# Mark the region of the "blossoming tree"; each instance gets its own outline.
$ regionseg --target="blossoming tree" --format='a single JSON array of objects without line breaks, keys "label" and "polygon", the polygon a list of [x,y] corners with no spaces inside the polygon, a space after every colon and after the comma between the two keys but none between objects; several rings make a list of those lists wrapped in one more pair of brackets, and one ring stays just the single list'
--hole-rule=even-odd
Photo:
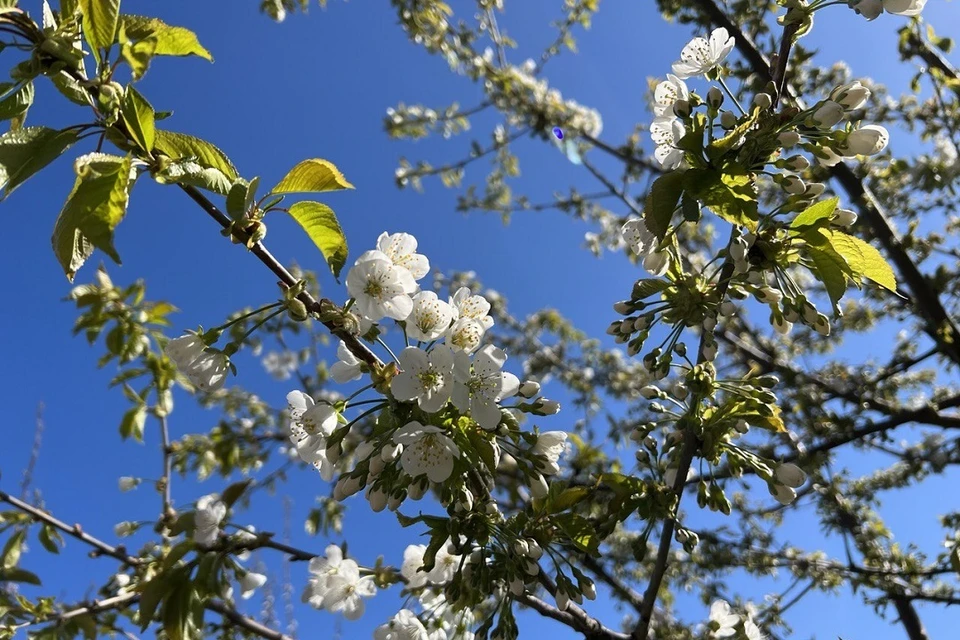
[{"label": "blossoming tree", "polygon": [[[922,260],[933,252],[955,260],[958,252],[942,233],[899,235],[889,208],[911,209],[908,186],[945,207],[957,180],[960,78],[942,53],[950,41],[919,25],[925,0],[781,0],[777,3],[660,0],[663,14],[695,26],[697,34],[650,90],[650,126],[620,145],[603,141],[601,114],[550,89],[543,68],[598,9],[599,0],[567,0],[557,39],[536,62],[509,63],[511,41],[496,22],[503,2],[478,0],[473,23],[454,24],[450,7],[436,0],[393,0],[398,18],[413,41],[444,57],[452,70],[482,85],[486,100],[474,111],[401,105],[387,112],[386,130],[398,138],[462,132],[476,110],[497,109],[507,122],[492,132],[492,146],[449,166],[402,162],[397,185],[420,188],[430,175],[459,187],[467,164],[491,153],[496,160],[481,193],[472,185],[460,199],[461,209],[500,212],[553,208],[592,221],[591,250],[627,250],[642,272],[611,305],[610,344],[588,339],[553,312],[515,319],[504,302],[464,274],[436,275],[414,236],[392,228],[352,258],[334,210],[308,197],[353,187],[330,159],[303,159],[272,189],[242,176],[222,151],[205,140],[168,130],[136,83],[161,56],[211,56],[191,30],[123,12],[120,0],[65,0],[33,16],[10,0],[0,1],[0,30],[21,55],[0,105],[10,130],[0,137],[0,181],[7,194],[89,137],[99,142],[74,160],[76,180],[52,232],[54,255],[71,281],[97,249],[117,261],[114,234],[138,180],[177,187],[280,281],[279,301],[239,312],[213,328],[168,335],[170,304],[146,300],[143,284],[118,288],[103,270],[71,293],[80,313],[76,330],[103,345],[130,406],[120,426],[121,436],[142,439],[148,418],[155,421],[162,441],[161,513],[152,526],[157,539],[133,553],[2,490],[0,582],[41,585],[20,554],[28,534],[56,553],[67,535],[120,565],[95,600],[73,605],[0,590],[0,638],[28,630],[39,638],[74,638],[152,629],[170,639],[208,637],[218,616],[217,629],[267,638],[288,637],[242,612],[242,605],[267,579],[244,564],[255,549],[309,562],[302,601],[354,621],[381,589],[404,592],[408,604],[374,632],[377,640],[440,640],[518,637],[516,613],[525,607],[588,638],[763,638],[790,632],[786,612],[804,593],[849,585],[882,610],[891,605],[910,640],[927,638],[915,602],[959,603],[957,513],[944,515],[945,551],[933,560],[893,544],[872,505],[880,493],[956,463],[960,447],[937,434],[892,447],[888,433],[907,422],[942,430],[956,427],[960,394],[923,369],[931,361],[952,372],[960,362],[953,308],[955,269],[946,261],[927,276]],[[333,543],[322,550],[294,548],[243,521],[247,494],[280,479],[260,469],[273,453],[304,469],[324,497],[307,521],[312,530],[339,530],[340,503],[360,493],[372,511],[392,510],[401,524],[428,536],[385,565]],[[869,20],[908,15],[899,51],[925,62],[915,81],[933,83],[930,100],[880,106],[877,86],[813,67],[802,40],[819,20],[848,7]],[[605,189],[534,206],[507,185],[518,172],[509,144],[526,134],[552,141]],[[298,332],[337,340],[337,361],[307,370],[295,353],[273,354],[268,366],[297,376],[284,402],[247,393],[232,358],[239,351]],[[896,315],[922,335],[903,337],[882,364],[798,367],[793,355],[828,352],[845,332],[867,331],[882,315]],[[341,286],[331,298],[319,297],[316,275],[285,267],[268,252],[266,216],[291,215],[313,242]],[[844,561],[781,541],[770,521],[803,504],[816,506],[822,526],[847,542]],[[807,586],[797,598],[775,593],[761,605],[727,595],[722,578],[738,567],[760,576],[782,567]],[[212,432],[171,441],[168,427],[175,389],[223,411],[227,419]],[[25,123],[36,83],[48,81],[93,122],[60,128]],[[608,400],[626,404],[603,439],[564,419],[560,404],[540,393],[544,380],[555,378],[577,405],[597,415]],[[940,154],[861,166],[887,157],[888,126],[907,123],[935,136]],[[207,474],[246,476],[184,509],[171,497],[173,472]],[[830,470],[835,453],[852,444],[889,453],[898,463],[863,477]],[[678,619],[665,592],[693,587],[704,595],[703,619],[693,625]],[[735,520],[738,534],[694,527],[690,514],[699,508]],[[588,601],[615,599],[629,612],[619,621],[598,620]],[[264,0],[261,8],[278,21],[307,4],[301,0]],[[599,153],[623,163],[623,176],[606,175],[593,161]],[[903,389],[929,392],[920,405],[906,403]],[[127,535],[145,523],[123,522],[115,533]],[[137,489],[141,478],[123,477],[121,490]],[[727,229],[724,243],[710,235],[714,224]]]}]

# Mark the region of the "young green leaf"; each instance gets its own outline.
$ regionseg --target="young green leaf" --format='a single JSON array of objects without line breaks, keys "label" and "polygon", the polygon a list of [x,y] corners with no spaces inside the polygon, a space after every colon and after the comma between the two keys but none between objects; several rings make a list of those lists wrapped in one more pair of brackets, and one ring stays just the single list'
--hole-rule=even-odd
[{"label": "young green leaf", "polygon": [[[6,96],[3,100],[0,100],[0,120],[8,120],[24,115],[33,103],[35,92],[33,82],[26,82],[15,91]],[[15,85],[4,83],[0,85],[0,94],[7,94]]]},{"label": "young green leaf", "polygon": [[121,115],[131,135],[140,147],[150,153],[154,147],[156,134],[153,108],[147,100],[131,86],[127,87],[121,106]]},{"label": "young green leaf", "polygon": [[686,188],[716,215],[733,224],[742,225],[752,232],[757,230],[759,216],[758,213],[757,196],[752,174],[744,168],[731,163],[722,172],[710,169],[691,169],[684,173]]},{"label": "young green leaf", "polygon": [[323,192],[354,188],[352,184],[348,182],[334,164],[322,159],[308,159],[295,166],[269,193],[274,194],[310,192]]},{"label": "young green leaf", "polygon": [[840,199],[836,197],[828,200],[821,201],[814,204],[798,214],[789,226],[793,229],[810,226],[823,226],[827,224],[831,215],[833,214],[837,207]]},{"label": "young green leaf", "polygon": [[644,213],[644,222],[650,232],[654,234],[660,241],[664,238],[684,190],[685,181],[683,172],[671,172],[663,175],[654,182],[647,197]]},{"label": "young green leaf", "polygon": [[231,181],[219,169],[202,166],[193,159],[183,159],[170,161],[152,175],[159,184],[168,184],[177,183],[199,187],[221,195],[227,195],[232,185]]},{"label": "young green leaf", "polygon": [[79,4],[83,15],[83,28],[84,36],[96,55],[98,50],[111,46],[114,42],[118,23],[120,0],[80,0]]},{"label": "young green leaf", "polygon": [[203,167],[217,169],[225,175],[230,181],[236,181],[239,176],[237,170],[229,159],[219,148],[208,142],[190,135],[161,130],[157,130],[154,148],[157,152],[161,153],[175,160],[192,158]]},{"label": "young green leaf", "polygon": [[5,197],[14,191],[17,187],[57,158],[77,140],[77,132],[73,130],[58,131],[44,127],[29,127],[15,131],[11,131],[0,136],[0,188],[5,188]]},{"label": "young green leaf", "polygon": [[68,278],[72,281],[76,272],[97,247],[119,264],[120,259],[113,245],[113,231],[125,215],[129,196],[130,169],[131,159],[95,153],[78,158],[75,165],[78,178],[56,223],[52,239],[54,251]]},{"label": "young green leaf", "polygon": [[17,565],[21,556],[22,548],[26,533],[26,529],[20,529],[13,534],[7,541],[0,555],[0,568],[7,569],[11,569]]},{"label": "young green leaf", "polygon": [[121,25],[119,41],[121,42],[121,56],[131,68],[134,80],[139,80],[146,72],[152,59],[156,54],[158,43],[157,37],[152,35],[137,41],[130,41],[125,33],[123,25]]},{"label": "young green leaf", "polygon": [[897,286],[895,275],[891,267],[876,248],[860,239],[832,229],[824,229],[823,231],[835,251],[844,257],[852,270],[858,275],[869,279],[890,291],[896,294]]},{"label": "young green leaf", "polygon": [[143,441],[144,428],[147,415],[145,405],[138,405],[128,410],[123,417],[120,426],[120,436],[125,440],[131,436],[139,442]]},{"label": "young green leaf", "polygon": [[818,279],[823,283],[833,306],[834,314],[838,314],[839,308],[837,304],[842,297],[846,290],[847,282],[845,273],[848,267],[842,257],[828,246],[818,247],[809,244],[805,250],[813,262]]},{"label": "young green leaf", "polygon": [[209,51],[200,44],[195,33],[186,28],[168,25],[156,18],[133,15],[122,15],[118,21],[128,42],[137,42],[152,37],[156,39],[156,46],[154,54],[160,56],[185,56],[194,55],[212,62],[213,58]]},{"label": "young green leaf", "polygon": [[14,567],[7,569],[0,568],[0,581],[20,582],[40,586],[41,582],[38,576],[33,573],[21,568]]},{"label": "young green leaf", "polygon": [[316,202],[305,201],[296,203],[289,208],[289,213],[307,233],[320,250],[327,262],[335,278],[339,278],[340,272],[346,261],[348,250],[346,239],[334,212],[326,205]]}]

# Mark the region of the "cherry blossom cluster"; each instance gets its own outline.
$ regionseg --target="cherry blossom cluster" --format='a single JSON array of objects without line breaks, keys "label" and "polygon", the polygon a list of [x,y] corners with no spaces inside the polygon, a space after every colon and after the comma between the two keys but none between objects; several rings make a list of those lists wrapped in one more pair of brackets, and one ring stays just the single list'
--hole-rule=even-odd
[{"label": "cherry blossom cluster", "polygon": [[546,80],[535,76],[536,64],[533,60],[527,60],[520,66],[509,66],[505,68],[492,70],[485,81],[486,90],[501,111],[511,114],[510,123],[514,125],[543,122],[562,127],[565,132],[572,135],[585,134],[596,137],[603,131],[602,119],[599,112],[592,108],[586,107],[571,99],[565,100],[557,89],[550,88]]}]

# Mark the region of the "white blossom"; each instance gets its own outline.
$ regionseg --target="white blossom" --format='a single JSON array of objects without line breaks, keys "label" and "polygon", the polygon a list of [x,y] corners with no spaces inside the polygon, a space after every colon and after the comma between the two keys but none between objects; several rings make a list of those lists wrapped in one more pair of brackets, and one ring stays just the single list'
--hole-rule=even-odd
[{"label": "white blossom", "polygon": [[218,494],[210,494],[198,500],[194,517],[194,527],[193,541],[203,548],[215,544],[219,536],[221,523],[226,516],[227,507],[220,499]]},{"label": "white blossom", "polygon": [[248,571],[241,576],[239,580],[241,591],[241,598],[248,599],[254,594],[255,590],[262,586],[266,581],[266,577],[264,574]]},{"label": "white blossom", "polygon": [[230,369],[230,360],[224,352],[209,350],[203,352],[198,358],[181,370],[188,378],[195,387],[206,392],[215,392],[224,386],[227,373]]},{"label": "white blossom", "polygon": [[831,92],[830,99],[836,102],[849,111],[857,110],[864,105],[871,95],[871,91],[858,80],[838,87]]},{"label": "white blossom", "polygon": [[469,411],[471,417],[484,429],[494,430],[500,422],[501,414],[497,403],[516,394],[519,388],[519,380],[514,374],[501,371],[507,357],[503,351],[492,345],[488,345],[479,351],[474,358],[472,369],[469,356],[463,352],[458,352],[454,358],[454,386],[452,394],[452,403],[463,412]]},{"label": "white blossom", "polygon": [[125,492],[135,489],[140,483],[139,479],[134,477],[124,476],[119,479],[118,484],[120,491]]},{"label": "white blossom", "polygon": [[389,234],[385,232],[379,236],[377,243],[377,249],[385,255],[397,266],[406,269],[415,280],[421,280],[429,271],[429,261],[425,256],[415,253],[418,245],[415,237],[406,233]]},{"label": "white blossom", "polygon": [[452,349],[445,345],[437,345],[428,353],[415,347],[406,347],[398,357],[402,371],[391,381],[391,390],[395,398],[402,401],[411,401],[416,400],[420,408],[425,412],[432,413],[439,411],[450,397],[453,389],[453,369],[454,359]]},{"label": "white blossom", "polygon": [[396,614],[389,622],[377,628],[374,632],[374,640],[430,640],[427,630],[414,612],[408,609],[403,609]]},{"label": "white blossom", "polygon": [[365,609],[364,597],[371,597],[376,594],[376,586],[372,575],[361,577],[356,562],[349,560],[344,560],[340,565],[337,572],[327,578],[325,592],[322,599],[322,607],[332,613],[342,613],[347,620],[356,620],[361,617]]},{"label": "white blossom", "polygon": [[735,44],[734,38],[730,36],[725,28],[718,28],[711,33],[709,41],[702,37],[697,37],[691,40],[681,51],[680,60],[672,65],[672,69],[677,78],[684,79],[701,75],[706,75],[723,62],[732,50]]},{"label": "white blossom", "polygon": [[434,567],[427,573],[427,577],[430,582],[437,585],[442,585],[446,584],[452,580],[460,566],[462,556],[452,553],[452,545],[449,541],[445,544],[436,552]]},{"label": "white blossom", "polygon": [[395,432],[393,436],[394,443],[403,445],[404,449],[400,457],[401,468],[413,478],[424,474],[432,482],[442,482],[449,478],[453,471],[454,460],[460,458],[460,452],[456,444],[438,427],[430,425],[423,425],[416,421],[412,421]]},{"label": "white blossom", "polygon": [[680,166],[683,159],[683,152],[675,146],[686,134],[686,130],[683,124],[678,118],[671,116],[660,116],[655,118],[650,127],[651,138],[656,145],[654,156],[665,170],[673,170]]},{"label": "white blossom", "polygon": [[267,372],[276,379],[283,381],[289,379],[296,370],[299,364],[297,354],[287,351],[280,353],[271,351],[262,359],[262,363]]},{"label": "white blossom", "polygon": [[344,341],[340,340],[337,352],[338,360],[330,369],[331,377],[338,383],[342,384],[356,380],[362,376],[361,367],[361,362],[347,347]]},{"label": "white blossom", "polygon": [[672,74],[667,74],[667,79],[659,83],[655,89],[654,94],[654,99],[655,103],[654,110],[655,114],[659,116],[671,113],[674,105],[679,100],[689,100],[689,91],[684,81]]},{"label": "white blossom", "polygon": [[492,304],[483,296],[472,294],[469,288],[465,287],[461,287],[450,298],[450,305],[454,308],[457,319],[469,318],[476,321],[486,330],[492,327],[494,323],[494,319],[488,315]]},{"label": "white blossom", "polygon": [[406,547],[403,556],[403,560],[400,571],[402,576],[406,578],[408,588],[415,589],[426,585],[428,579],[427,572],[420,571],[423,565],[423,559],[426,549],[426,545],[410,545]]},{"label": "white blossom", "polygon": [[709,614],[709,621],[715,624],[717,628],[712,631],[715,638],[726,638],[736,635],[736,627],[740,620],[739,616],[732,612],[729,603],[723,600],[717,600],[712,603]]},{"label": "white blossom", "polygon": [[414,278],[407,269],[397,266],[381,251],[368,251],[359,258],[347,275],[346,283],[349,294],[356,300],[355,307],[366,318],[375,322],[385,317],[404,321],[412,311],[413,303],[410,295],[416,291],[417,286]]},{"label": "white blossom", "polygon": [[164,353],[182,370],[196,360],[203,352],[206,347],[200,336],[194,333],[188,333],[170,341],[164,349]]},{"label": "white blossom", "polygon": [[290,440],[296,447],[297,453],[303,461],[313,465],[320,473],[325,482],[332,480],[335,470],[334,463],[328,458],[327,447],[327,438],[332,434],[338,423],[338,414],[331,405],[324,403],[316,403],[308,394],[298,391],[292,391],[287,396],[289,410],[292,420],[290,431]]},{"label": "white blossom", "polygon": [[535,455],[544,456],[546,460],[538,463],[538,470],[545,475],[553,475],[559,473],[560,469],[558,462],[560,457],[565,451],[568,433],[560,431],[549,431],[539,434],[537,441],[530,451]]},{"label": "white blossom", "polygon": [[441,337],[448,329],[455,315],[454,308],[448,303],[438,299],[437,294],[432,291],[422,291],[413,297],[413,309],[406,321],[406,333],[410,339],[425,342],[433,341]]},{"label": "white blossom", "polygon": [[644,221],[640,218],[632,218],[625,223],[621,229],[621,234],[624,240],[627,244],[637,255],[642,257],[648,255],[658,245],[657,238],[648,229]]}]

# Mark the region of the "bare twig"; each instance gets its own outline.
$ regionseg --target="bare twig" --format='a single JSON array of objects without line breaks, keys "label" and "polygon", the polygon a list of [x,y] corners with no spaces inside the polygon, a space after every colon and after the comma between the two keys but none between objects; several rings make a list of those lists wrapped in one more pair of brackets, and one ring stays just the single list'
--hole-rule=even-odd
[{"label": "bare twig", "polygon": [[233,624],[258,635],[267,640],[294,640],[291,637],[270,628],[250,618],[243,615],[223,602],[216,600],[211,600],[205,603],[205,607],[209,610],[214,611]]}]

